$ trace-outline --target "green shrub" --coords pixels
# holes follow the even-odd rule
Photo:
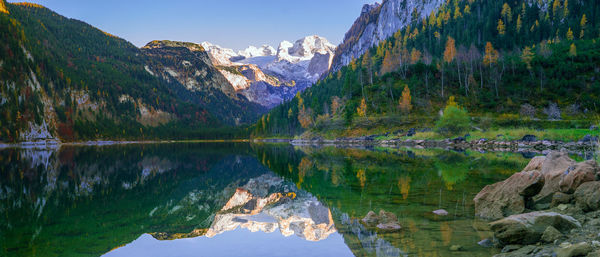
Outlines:
[[[437,121],[436,128],[437,132],[445,136],[454,136],[459,134],[468,132],[470,125],[470,118],[466,110],[462,109],[455,105],[449,105],[445,108],[443,116]]]

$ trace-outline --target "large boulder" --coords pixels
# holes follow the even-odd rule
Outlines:
[[[574,194],[576,203],[578,207],[585,211],[592,211],[600,209],[600,181],[595,181],[591,182],[584,183],[578,187]]]
[[[575,161],[568,157],[568,153],[555,151],[548,154],[545,159],[540,168],[540,171],[544,177],[545,184],[541,190],[533,199],[536,203],[550,203],[552,199],[552,195],[556,192],[560,191],[559,184],[565,173],[571,166],[575,165]]]
[[[572,229],[581,227],[580,223],[572,217],[553,212],[532,212],[523,214],[513,215],[503,219],[490,223],[491,228],[499,243],[503,245],[512,244],[533,244],[538,242],[546,230],[550,225],[562,233],[566,233]]]
[[[506,180],[490,185],[486,186],[482,191],[478,193],[474,199],[475,205],[475,214],[479,217],[486,219],[499,219],[509,215],[522,213],[525,209],[526,205],[530,198],[538,193],[544,185],[544,178],[539,171],[525,171],[514,174]]]
[[[596,179],[596,175],[598,170],[598,166],[596,162],[592,160],[578,163],[573,166],[569,167],[559,182],[560,191],[566,193],[570,194],[574,193],[577,188],[582,184],[586,182],[595,181]]]

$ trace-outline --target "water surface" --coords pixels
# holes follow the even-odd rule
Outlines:
[[[504,179],[525,166],[531,156],[514,153],[488,153],[414,149],[390,149],[296,148],[286,145],[235,143],[166,144],[62,147],[52,150],[18,149],[0,149],[0,256],[307,256],[440,256],[455,255],[488,256],[495,254],[497,250],[480,247],[477,242],[490,236],[483,223],[474,218],[473,198],[484,186]],[[402,230],[391,233],[364,226],[360,221],[371,210],[392,212],[398,216]],[[449,216],[435,216],[431,212],[438,209],[448,210]],[[461,245],[465,251],[458,253],[449,251],[452,245]]]

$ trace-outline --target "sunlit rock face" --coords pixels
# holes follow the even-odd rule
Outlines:
[[[280,178],[270,174],[265,174],[248,182],[245,186],[237,189],[235,193],[216,216],[212,224],[206,233],[207,238],[242,227],[253,232],[261,231],[267,233],[271,233],[278,230],[285,236],[295,235],[310,241],[321,241],[336,231],[330,210],[324,206],[313,196],[308,193],[300,191],[292,184],[286,183]]]
[[[384,0],[381,4],[377,3],[370,5],[365,5],[362,10],[360,15],[346,34],[343,43],[337,47],[331,68],[332,71],[338,71],[342,67],[349,64],[353,59],[358,58],[370,48],[391,36],[399,30],[404,28],[410,24],[414,19],[413,17],[418,17],[418,19],[422,19],[434,12],[445,2],[441,0]]]

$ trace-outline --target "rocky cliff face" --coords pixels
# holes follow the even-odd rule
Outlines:
[[[215,89],[219,90],[232,98],[237,99],[237,95],[233,87],[228,82],[224,76],[212,65],[212,61],[209,57],[205,50],[201,45],[190,43],[167,41],[152,41],[141,49],[147,56],[152,57],[148,65],[144,66],[150,74],[161,77],[168,81],[175,80],[186,87],[189,91],[200,91],[210,89]]]
[[[439,8],[445,2],[442,0],[385,0],[380,4],[376,3],[371,5],[364,6],[359,17],[346,34],[343,42],[336,50],[331,69],[333,72],[348,64],[354,59],[359,57],[366,52],[367,49],[375,45],[389,37],[415,20],[422,19]]]
[[[332,62],[335,46],[331,44],[324,38],[315,35],[300,39],[293,43],[284,40],[276,50],[270,46],[255,47],[251,46],[244,50],[238,52],[205,42],[201,44],[207,51],[212,62],[232,85],[234,89],[252,102],[271,108],[286,100],[291,99],[296,93],[305,89],[317,81],[319,77],[328,71]]]

